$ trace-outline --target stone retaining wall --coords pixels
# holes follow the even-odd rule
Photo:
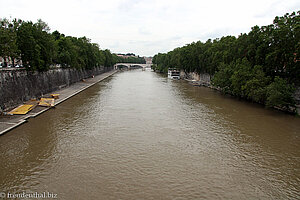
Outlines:
[[[83,79],[88,78],[94,75],[98,75],[107,71],[113,70],[110,68],[98,67],[90,70],[84,69],[76,70],[78,69],[53,69],[46,72],[28,72],[24,70],[4,70],[0,71],[0,113],[16,106],[32,98],[37,98],[43,95],[70,85]]]
[[[182,72],[181,70],[180,75],[182,79],[194,80],[200,83],[201,85],[210,86],[211,84],[212,75],[211,75],[207,73],[201,73],[199,74],[195,72],[185,73],[183,70]]]

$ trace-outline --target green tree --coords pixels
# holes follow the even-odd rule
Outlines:
[[[274,82],[271,83],[267,88],[267,95],[266,106],[269,107],[273,107],[275,106],[287,109],[294,108],[295,108],[295,102],[292,96],[295,90],[295,88],[291,85],[287,83],[287,81],[279,77],[275,77]]]
[[[0,19],[0,56],[4,58],[5,62],[5,65],[7,65],[6,61],[7,63],[8,58],[12,58],[11,59],[14,65],[15,58],[20,58],[20,52],[17,45],[17,34],[16,30],[17,30],[21,21],[19,20],[14,19],[13,21],[8,21],[10,20],[3,18],[5,19]]]
[[[243,91],[245,91],[245,94],[249,100],[251,100],[255,102],[263,103],[264,104],[266,100],[266,93],[267,87],[270,81],[270,77],[266,77],[264,72],[263,71],[262,66],[258,65],[255,65],[251,73],[251,77],[242,88]]]
[[[32,22],[23,22],[19,28],[17,33],[17,37],[18,47],[19,48],[21,52],[21,56],[24,67],[25,66],[27,70],[31,70],[33,71],[38,69],[42,62],[41,59],[40,55],[41,53],[41,49],[34,37],[34,34],[35,28]]]
[[[46,23],[39,19],[37,23],[34,24],[34,29],[33,35],[36,42],[40,49],[40,59],[41,61],[39,67],[38,65],[38,70],[41,71],[45,71],[49,69],[50,65],[54,63],[54,61],[53,61],[57,51],[55,44],[54,37],[49,33],[50,29],[48,25]]]
[[[43,21],[39,20],[38,22],[34,24],[31,22],[23,22],[18,29],[17,34],[17,39],[18,47],[21,53],[21,57],[24,65],[28,70],[33,70],[44,71],[48,70],[50,66],[53,62],[54,57],[56,54],[56,48],[55,44],[54,39],[47,31],[49,31],[49,27]]]
[[[287,108],[288,103],[293,104],[292,100],[293,98],[291,92],[286,92],[284,100],[281,90],[283,86],[279,87],[284,80],[288,85],[286,90],[291,91],[290,85],[300,85],[300,69],[299,64],[300,56],[300,11],[275,18],[272,24],[265,26],[254,26],[249,33],[240,34],[237,38],[233,36],[228,36],[211,40],[209,38],[204,44],[200,41],[177,48],[167,53],[159,53],[153,57],[153,61],[155,70],[166,73],[168,67],[174,67],[189,72],[208,73],[213,75],[212,83],[223,91],[230,94],[257,102],[267,104],[267,106],[283,106]],[[280,77],[281,79],[275,78]]]
[[[231,77],[230,76],[231,86],[231,93],[236,96],[243,97],[247,97],[246,93],[245,88],[246,83],[251,79],[251,66],[249,62],[245,57],[242,61],[238,60],[235,65],[234,71]]]
[[[107,49],[103,51],[105,57],[104,66],[106,67],[110,67],[114,65],[115,64],[113,58],[112,54],[111,54],[110,50]]]
[[[233,61],[231,64],[229,64],[221,63],[219,66],[219,70],[214,76],[212,80],[212,84],[222,89],[222,91],[226,93],[230,93],[231,89],[231,79],[230,79],[233,73],[233,69],[232,65],[234,65]]]

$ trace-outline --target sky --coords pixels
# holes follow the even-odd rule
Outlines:
[[[52,32],[56,30],[68,36],[80,37],[84,36],[92,40],[91,42],[99,44],[101,49],[109,49],[114,53],[134,53],[141,56],[152,56],[158,53],[165,53],[174,49],[190,43],[200,41],[204,42],[209,39],[219,38],[230,35],[237,36],[241,33],[248,33],[254,25],[262,26],[271,24],[276,16],[282,16],[286,13],[296,12],[300,10],[300,0],[204,0],[97,0],[4,0],[0,0],[0,18],[18,18],[27,21],[37,22],[37,19],[41,19],[48,24]]]

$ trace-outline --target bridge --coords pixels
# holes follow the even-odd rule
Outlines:
[[[120,69],[124,68],[131,69],[143,68],[143,69],[147,68],[151,68],[151,64],[147,64],[131,63],[117,63],[114,65],[114,69]]]

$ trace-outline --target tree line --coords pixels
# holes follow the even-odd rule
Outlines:
[[[175,49],[167,53],[159,53],[153,57],[153,61],[155,70],[165,73],[169,67],[180,69],[186,72],[208,73],[213,75],[212,84],[227,93],[256,102],[264,104],[268,107],[278,107],[286,109],[295,109],[295,102],[293,96],[296,86],[300,86],[300,22],[299,12],[288,13],[281,17],[275,17],[273,24],[265,26],[254,26],[248,34],[241,34],[237,37],[233,36],[225,36],[220,39],[208,40],[204,43],[200,41],[189,44]]]
[[[66,36],[57,31],[50,33],[50,29],[48,25],[40,19],[35,23],[18,19],[9,20],[5,18],[0,20],[0,57],[4,58],[4,64],[7,65],[8,59],[12,60],[14,66],[15,64],[15,60],[21,60],[23,65],[27,70],[34,71],[44,71],[49,70],[52,66],[59,65],[64,68],[74,68],[78,69],[83,68],[89,69],[100,66],[109,67],[113,66],[117,62],[143,62],[144,58],[128,59],[123,59],[110,52],[110,50],[101,50],[98,44],[90,42],[92,41],[85,37],[78,37]]]
[[[130,63],[145,64],[146,62],[144,58],[143,57],[135,56],[134,54],[132,55],[122,57],[118,56],[115,54],[113,54],[115,62],[118,63]]]

